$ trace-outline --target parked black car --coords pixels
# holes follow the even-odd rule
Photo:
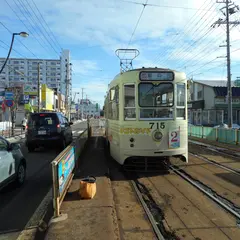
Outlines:
[[[30,153],[35,150],[35,148],[42,146],[45,147],[53,147],[63,149],[69,144],[71,143],[73,138],[71,126],[73,123],[68,121],[66,117],[60,113],[50,112],[45,112],[41,113],[34,113],[29,116],[26,128],[26,144]]]
[[[0,190],[7,185],[12,182],[16,182],[19,186],[23,184],[25,180],[26,176],[26,161],[22,153],[20,148],[20,144],[16,143],[11,143],[4,138],[0,136]]]

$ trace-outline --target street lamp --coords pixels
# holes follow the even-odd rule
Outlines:
[[[0,75],[1,74],[9,58],[12,48],[15,36],[18,35],[20,35],[22,37],[27,37],[30,35],[26,32],[22,32],[18,33],[13,33],[12,35],[12,39],[9,51],[6,59],[0,71]]]

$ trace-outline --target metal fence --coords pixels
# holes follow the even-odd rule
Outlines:
[[[229,129],[217,128],[198,126],[189,126],[188,129],[188,135],[191,136],[195,137],[202,138],[209,140],[215,141],[223,143],[233,144],[237,145],[239,144],[240,136],[240,131],[236,129]]]
[[[74,174],[74,169],[78,167],[78,159],[85,145],[88,138],[88,129],[85,130],[85,131],[80,134],[78,138],[74,141],[57,156],[52,162],[52,169],[53,191],[53,201],[54,213],[54,217],[56,217],[60,216],[60,207],[63,200],[72,181]]]
[[[195,125],[203,125],[214,126],[220,124],[224,122],[224,111],[222,110],[216,110],[210,109],[212,110],[188,110],[188,114],[189,122]]]

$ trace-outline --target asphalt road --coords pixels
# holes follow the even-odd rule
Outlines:
[[[52,184],[51,162],[57,155],[57,150],[48,150],[42,149],[32,153],[28,153],[28,151],[24,144],[24,140],[21,140],[22,152],[25,157],[27,161],[27,176],[25,184],[21,188],[17,188],[12,184],[7,187],[0,192],[0,239],[17,239],[20,233],[25,227],[40,204],[51,188]],[[85,129],[87,125],[86,123],[79,123],[72,126],[72,128],[74,139],[78,136],[81,131]],[[33,225],[28,227],[34,227]]]

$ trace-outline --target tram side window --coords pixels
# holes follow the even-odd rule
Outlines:
[[[110,89],[110,98],[108,111],[108,115],[109,119],[115,120],[119,120],[119,87],[117,86]]]
[[[124,119],[127,120],[132,120],[136,119],[136,115],[135,98],[135,85],[133,84],[131,85],[124,85]]]
[[[180,83],[176,85],[177,87],[177,98],[176,96],[177,101],[176,108],[176,116],[177,118],[181,118],[185,119],[186,115],[185,117],[185,95],[186,97],[185,88],[185,84]]]

